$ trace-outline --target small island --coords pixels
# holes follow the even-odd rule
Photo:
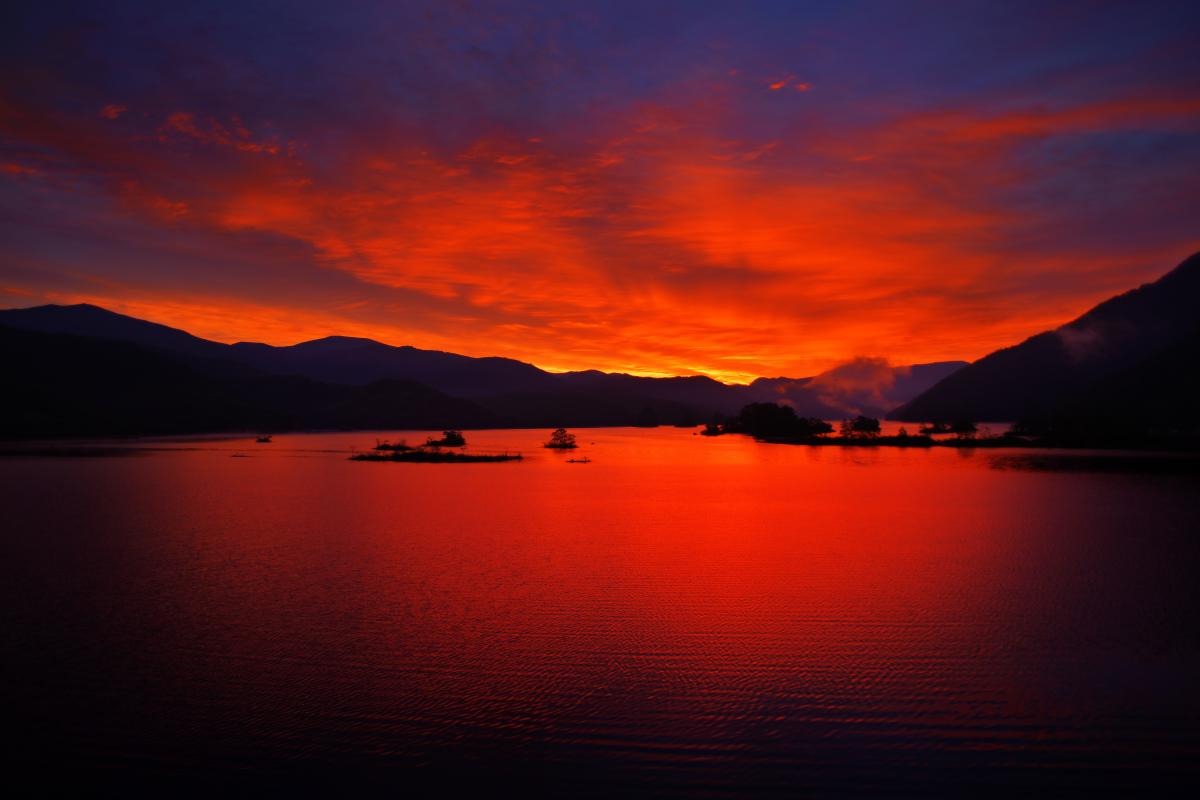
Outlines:
[[[466,440],[460,430],[445,430],[441,439],[430,437],[418,447],[436,449],[444,447],[462,447],[466,445]],[[394,442],[386,440],[377,440],[373,450],[384,452],[409,452],[418,449],[408,444],[404,439]]]
[[[544,448],[557,449],[574,449],[578,447],[575,435],[570,433],[564,428],[561,427],[554,430],[551,435],[550,440],[544,443]]]
[[[1169,432],[1156,434],[1083,420],[1063,419],[1018,422],[1001,434],[993,434],[972,420],[937,421],[923,425],[914,434],[902,427],[893,435],[883,435],[880,420],[862,415],[841,421],[834,436],[835,427],[827,421],[799,416],[790,406],[761,402],[746,405],[736,417],[710,422],[699,434],[705,436],[743,434],[765,443],[815,446],[928,448],[932,447],[969,448],[1029,448],[1179,450],[1195,449],[1192,441]]]
[[[523,460],[521,453],[502,452],[480,453],[456,452],[444,450],[443,448],[457,448],[466,446],[466,440],[460,430],[446,430],[440,439],[429,437],[426,442],[416,447],[410,446],[403,440],[393,442],[386,440],[377,440],[371,452],[359,453],[350,456],[350,460],[425,463],[485,463]]]
[[[842,420],[834,436],[835,427],[825,420],[798,416],[790,406],[771,403],[753,403],[745,406],[737,417],[721,422],[709,423],[701,433],[708,436],[738,433],[749,435],[759,441],[777,444],[799,444],[815,446],[870,447],[886,446],[891,447],[924,448],[939,446],[1022,446],[1029,442],[1010,436],[982,436],[974,423],[961,421],[950,424],[940,423],[922,428],[918,434],[911,434],[902,426],[895,435],[883,435],[879,419],[862,415]],[[949,434],[949,438],[933,438],[935,434]]]

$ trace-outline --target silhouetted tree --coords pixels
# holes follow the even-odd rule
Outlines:
[[[978,431],[978,427],[974,422],[964,419],[954,421],[947,430],[961,439],[967,439],[974,438]]]
[[[833,433],[834,429],[832,425],[826,421],[815,418],[799,418],[798,422],[804,435],[817,436]]]
[[[577,447],[575,435],[567,432],[565,428],[560,427],[552,432],[550,440],[544,444],[545,447],[556,449],[572,449]]]
[[[802,439],[832,433],[833,427],[821,419],[798,417],[792,407],[771,403],[752,403],[743,407],[738,416],[721,426],[721,432],[728,433],[740,432],[761,438]]]
[[[852,419],[843,420],[840,427],[841,435],[848,438],[869,437],[877,437],[881,431],[879,420],[861,415]]]
[[[736,421],[738,430],[755,436],[764,437],[790,436],[795,434],[798,420],[794,410],[790,407],[771,403],[752,403],[743,407]]]
[[[455,430],[445,430],[441,439],[427,438],[425,446],[430,447],[458,447],[463,446],[467,443],[461,431]]]

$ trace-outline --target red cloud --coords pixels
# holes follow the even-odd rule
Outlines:
[[[717,101],[648,103],[604,118],[584,137],[480,135],[467,147],[438,152],[416,134],[381,137],[378,144],[348,148],[329,164],[306,163],[273,139],[255,134],[239,120],[178,112],[137,140],[118,139],[118,126],[72,125],[6,108],[4,132],[56,155],[32,168],[62,172],[108,189],[131,218],[218,241],[254,234],[299,244],[321,268],[353,285],[336,305],[319,311],[263,302],[261,286],[240,296],[206,295],[204,275],[195,275],[195,296],[138,294],[136,312],[220,338],[286,341],[340,332],[465,352],[517,356],[554,369],[593,367],[648,373],[705,372],[734,381],[764,374],[812,374],[858,353],[888,351],[894,364],[976,356],[1068,318],[1111,289],[1135,282],[1135,269],[1165,269],[1189,243],[1164,241],[1160,251],[1105,252],[1084,242],[1015,259],[1000,247],[1038,221],[995,201],[991,189],[1025,178],[1013,148],[1034,137],[1147,125],[1195,126],[1200,104],[1189,100],[1129,99],[1061,109],[985,114],[968,109],[901,116],[856,130],[800,129],[783,139],[743,141],[716,134],[736,110]],[[1024,290],[1049,275],[1078,268],[1111,269],[1110,284],[1034,294]],[[263,266],[285,290],[289,264],[283,260]],[[128,295],[100,292],[79,298],[107,304]],[[120,275],[120,263],[95,267]],[[180,143],[203,145],[180,156]]]

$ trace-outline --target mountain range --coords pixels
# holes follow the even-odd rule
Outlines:
[[[493,427],[508,426],[692,425],[736,412],[749,401],[785,401],[803,415],[832,418],[861,413],[882,415],[965,365],[958,361],[893,368],[881,360],[861,359],[812,377],[759,379],[748,385],[726,384],[704,376],[657,378],[593,371],[553,373],[511,358],[469,356],[381,343],[370,339],[333,336],[283,347],[247,342],[224,345],[166,326],[85,304],[66,306],[52,305],[0,311],[0,357],[16,389],[2,399],[1,436],[167,433],[236,429]]]
[[[946,377],[892,413],[892,418],[909,421],[956,420],[1023,422],[1038,426],[1091,428],[1135,427],[1165,432],[1195,429],[1200,397],[1200,256],[1197,252],[1159,279],[1107,300],[1058,329],[1040,333],[1014,346],[997,351]]]
[[[1052,429],[1193,431],[1200,389],[1200,252],[1157,280],[1109,299],[1072,321],[971,363],[950,361],[893,368],[881,359],[859,358],[815,376],[760,378],[747,385],[725,384],[704,376],[657,378],[594,371],[552,373],[512,358],[474,357],[337,335],[283,347],[257,343],[225,344],[88,304],[0,310],[0,359],[13,387],[0,398],[0,436],[174,433],[241,429],[494,427],[513,426],[690,425],[733,414],[750,401],[790,404],[799,415],[829,419],[859,414],[909,421],[961,420],[1023,423]]]

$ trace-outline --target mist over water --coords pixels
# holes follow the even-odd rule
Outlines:
[[[1197,783],[1200,754],[1200,638],[1196,626],[1200,475],[1130,474],[1068,462],[1066,469],[1021,469],[1012,452],[768,446],[739,435],[705,439],[683,429],[577,429],[580,449],[570,454],[542,450],[543,431],[468,431],[469,450],[523,450],[524,462],[493,464],[359,463],[345,457],[375,443],[372,433],[288,435],[262,446],[248,439],[159,442],[129,458],[0,458],[0,504],[8,521],[0,545],[8,573],[0,591],[14,721],[24,733],[16,756],[51,782],[75,774],[110,782],[147,778],[200,786],[228,782],[442,786],[480,777],[581,794],[610,793],[631,786],[664,794],[743,795],[1132,790]],[[424,433],[386,434],[418,444]]]

